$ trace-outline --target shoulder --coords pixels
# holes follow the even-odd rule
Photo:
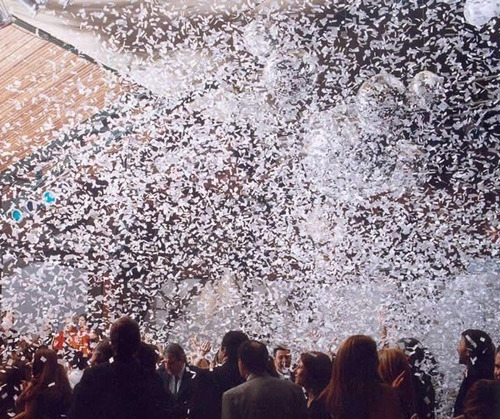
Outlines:
[[[378,385],[377,393],[378,393],[374,400],[371,413],[370,418],[378,418],[391,419],[403,417],[402,416],[401,408],[400,404],[400,400],[397,392],[394,388],[387,384],[383,383]]]
[[[393,399],[397,400],[398,398],[398,394],[396,389],[389,385],[385,383],[381,383],[380,385],[379,383],[379,389],[380,397],[385,397],[389,399]]]

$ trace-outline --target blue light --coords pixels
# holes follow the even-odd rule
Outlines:
[[[18,209],[14,209],[11,214],[13,219],[17,222],[19,222],[21,221],[23,217],[23,213]]]
[[[43,195],[43,199],[45,203],[50,204],[56,203],[55,202],[56,200],[56,196],[50,191],[46,191]]]

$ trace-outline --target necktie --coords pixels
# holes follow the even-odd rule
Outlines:
[[[178,388],[179,378],[180,377],[176,376],[174,378],[174,395],[177,396],[178,394]]]

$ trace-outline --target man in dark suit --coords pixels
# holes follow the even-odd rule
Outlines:
[[[134,359],[134,355],[139,347],[141,341],[139,327],[135,321],[128,317],[122,317],[112,325],[110,333],[111,346],[114,354],[112,362],[101,364],[86,370],[75,393],[72,407],[69,415],[70,419],[142,419],[146,418],[163,419],[169,418],[166,407],[167,397],[164,393],[160,382],[156,380],[153,373],[147,371]]]
[[[192,408],[190,411],[190,419],[221,419],[221,404],[222,394],[226,391],[244,382],[244,379],[240,376],[238,366],[238,359],[237,355],[239,346],[248,339],[247,335],[240,331],[230,331],[224,335],[219,352],[223,361],[222,365],[214,368],[212,371],[206,370],[201,370],[197,377],[197,382],[192,401]]]
[[[266,346],[259,342],[250,340],[242,344],[238,351],[238,364],[241,375],[245,378],[246,382],[224,393],[222,401],[222,419],[304,419],[308,416],[305,398],[302,389],[289,381],[269,376],[266,372],[269,356]]]
[[[187,365],[187,360],[186,355],[183,349],[179,344],[171,343],[166,346],[164,353],[164,364],[157,371],[161,378],[163,383],[164,390],[170,395],[169,410],[173,419],[184,419],[192,417],[192,410],[196,407],[193,407],[192,402],[193,394],[197,391],[200,371],[200,369],[192,366]]]

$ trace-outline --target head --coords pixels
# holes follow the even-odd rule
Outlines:
[[[415,404],[415,398],[413,386],[411,378],[412,374],[410,365],[407,357],[404,352],[399,349],[391,349],[387,348],[379,351],[379,374],[382,380],[387,384],[391,385],[398,376],[403,373],[405,378],[399,387],[400,392],[405,402],[405,406],[410,407],[410,410],[414,408]]]
[[[291,367],[291,352],[289,348],[285,345],[280,345],[273,349],[275,367],[277,371],[284,372]]]
[[[87,367],[87,361],[88,361],[87,357],[85,357],[81,351],[73,351],[70,356],[69,363],[70,364],[72,369],[82,370],[82,371],[86,369]]]
[[[494,368],[494,378],[496,381],[500,381],[500,346],[498,346],[496,350]]]
[[[62,405],[69,405],[71,397],[71,389],[66,372],[65,368],[58,363],[57,355],[54,350],[42,346],[35,352],[32,367],[32,378],[31,380],[32,386],[25,389],[19,398],[26,400],[34,397],[41,392],[56,395]]]
[[[154,373],[158,362],[160,357],[155,345],[148,344],[142,341],[138,350],[135,355],[135,357],[139,364],[143,367],[146,372]]]
[[[376,343],[371,337],[363,335],[355,335],[346,339],[341,345],[337,353],[332,370],[332,376],[325,392],[326,404],[328,411],[340,419],[356,417],[365,417],[369,412],[375,388],[380,384],[381,380],[378,373],[379,362]]]
[[[77,320],[77,324],[79,328],[86,328],[87,326],[87,320],[86,316],[82,314],[83,315],[79,315]]]
[[[459,357],[459,362],[469,368],[473,368],[478,372],[479,372],[482,378],[493,379],[494,362],[495,358],[494,351],[494,347],[491,339],[489,335],[483,331],[475,329],[468,329],[462,333],[457,350]]]
[[[110,336],[110,340],[114,355],[118,359],[132,359],[140,344],[141,340],[140,331],[138,323],[129,317],[125,316],[119,319],[111,325]]]
[[[401,350],[397,349],[390,349],[386,348],[379,351],[379,367],[378,371],[380,376],[385,383],[391,384],[401,373],[410,371],[410,366],[407,358],[405,354]]]
[[[295,383],[305,388],[308,394],[319,395],[328,384],[331,378],[332,366],[332,362],[328,355],[321,352],[306,352],[301,354],[298,365],[295,370]]]
[[[238,365],[241,376],[246,379],[250,374],[261,375],[266,373],[269,354],[266,345],[260,342],[253,340],[247,340],[240,345],[238,351]]]
[[[107,363],[113,356],[113,352],[110,341],[106,339],[101,340],[96,346],[93,351],[92,356],[89,362],[91,367],[104,363]]]
[[[474,383],[468,392],[464,404],[464,413],[467,418],[496,418],[500,417],[500,382],[492,380],[482,379]]]
[[[55,380],[56,375],[57,375],[56,371],[58,367],[58,362],[57,355],[55,351],[46,347],[41,347],[35,352],[32,365],[32,374],[39,382],[48,383]]]
[[[248,336],[244,333],[240,331],[230,331],[224,335],[221,345],[221,356],[228,361],[232,362],[236,362],[238,358],[238,349],[240,345],[244,342],[248,341]]]
[[[181,372],[185,366],[187,361],[186,355],[181,345],[175,343],[171,343],[166,346],[164,353],[164,361],[165,368],[170,375],[178,376]]]

